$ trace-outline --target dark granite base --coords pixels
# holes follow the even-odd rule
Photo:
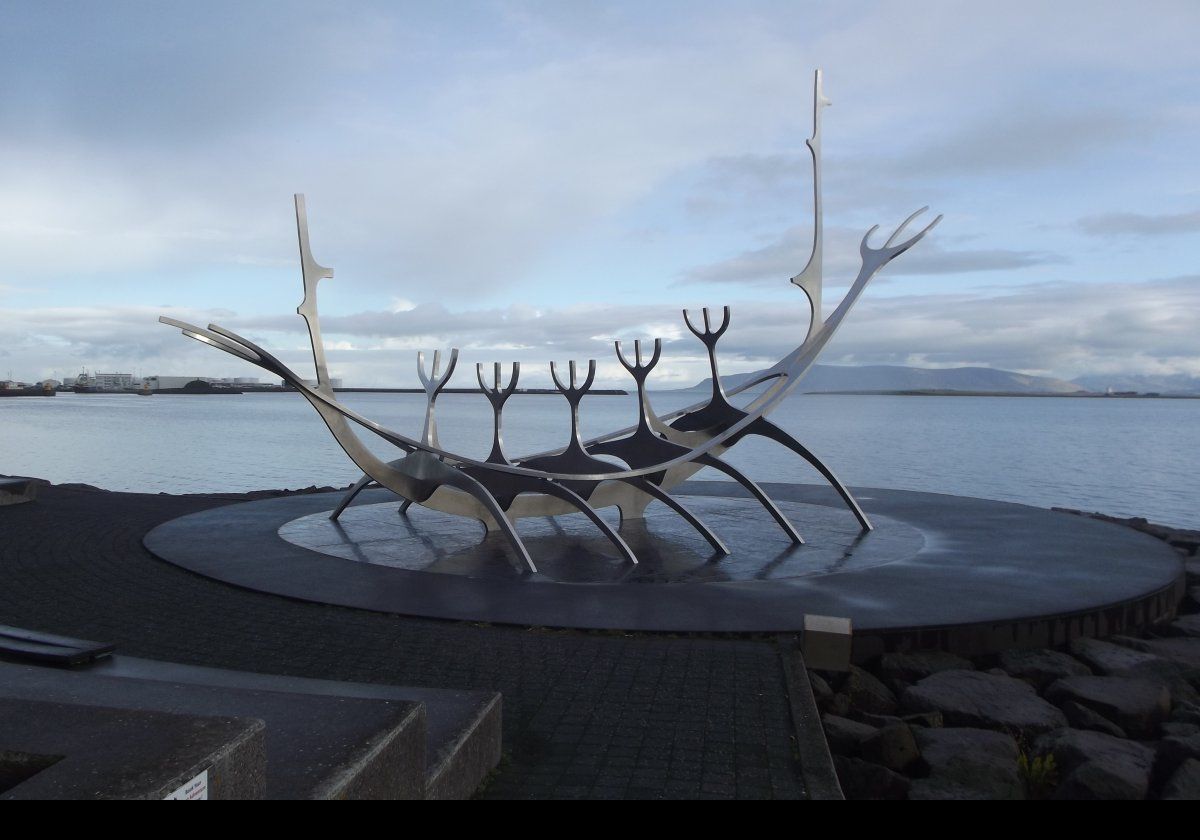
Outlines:
[[[333,557],[408,571],[517,582],[534,580],[554,584],[663,584],[771,581],[865,570],[911,556],[922,548],[925,535],[910,524],[880,514],[874,517],[875,532],[863,536],[848,510],[786,501],[778,505],[802,529],[806,544],[797,546],[761,514],[763,509],[753,500],[724,497],[692,497],[686,505],[726,541],[734,553],[723,556],[677,514],[660,504],[651,505],[644,519],[621,523],[615,508],[600,511],[612,527],[617,528],[640,562],[630,565],[583,515],[521,519],[517,528],[539,570],[531,577],[500,534],[485,534],[483,526],[452,515],[413,506],[407,516],[399,516],[396,501],[357,504],[333,522],[325,509],[293,520],[278,528],[279,537],[300,547]]]
[[[968,652],[1025,644],[1050,643],[1063,636],[1127,630],[1173,612],[1182,588],[1180,557],[1158,540],[1115,525],[1015,504],[907,491],[862,489],[855,492],[878,527],[864,536],[829,488],[804,485],[767,485],[768,492],[783,504],[810,544],[794,549],[762,510],[748,506],[739,488],[726,482],[686,484],[681,492],[684,502],[709,518],[733,550],[732,558],[713,557],[665,513],[655,513],[632,535],[653,550],[645,568],[616,573],[608,543],[564,518],[555,524],[521,521],[535,560],[555,574],[519,575],[496,537],[484,538],[478,523],[457,519],[446,543],[447,522],[423,510],[406,525],[397,516],[393,533],[429,559],[426,565],[384,546],[368,546],[358,561],[333,555],[355,545],[341,536],[321,544],[331,533],[312,517],[334,507],[336,493],[263,500],[204,511],[163,524],[146,535],[145,545],[155,556],[198,573],[243,587],[300,599],[399,614],[522,625],[657,631],[780,632],[800,630],[805,613],[851,617],[855,632],[855,659],[876,649],[924,644],[936,633],[940,643]],[[395,497],[377,490],[362,495],[356,520],[371,543],[387,531],[390,506],[369,510]],[[280,537],[281,528],[294,540],[307,529],[311,550]]]

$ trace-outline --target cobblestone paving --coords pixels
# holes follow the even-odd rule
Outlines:
[[[795,798],[803,795],[778,651],[771,641],[584,633],[476,625],[409,618],[304,603],[232,588],[153,559],[140,542],[151,527],[176,516],[228,503],[231,499],[105,493],[68,487],[49,487],[34,504],[0,508],[0,623],[116,643],[120,653],[210,666],[353,681],[499,690],[503,693],[505,760],[482,796],[494,798],[639,798],[682,797]]]

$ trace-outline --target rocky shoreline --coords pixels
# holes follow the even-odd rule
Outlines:
[[[841,786],[849,799],[1200,799],[1200,532],[1168,528],[1141,520],[1082,513],[1122,524],[1161,538],[1183,555],[1189,589],[1177,616],[1143,638],[1075,639],[1066,650],[1012,650],[971,660],[940,651],[887,653],[868,665],[843,674],[809,671]]]

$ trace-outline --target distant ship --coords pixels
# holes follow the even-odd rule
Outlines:
[[[0,397],[21,397],[56,396],[56,390],[47,383],[36,385],[25,385],[18,383],[5,382],[0,384]]]

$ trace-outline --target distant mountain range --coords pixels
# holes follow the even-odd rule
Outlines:
[[[1094,390],[1079,382],[1071,382],[1060,379],[1027,375],[1014,372],[980,367],[933,369],[899,366],[846,366],[816,365],[800,383],[799,390],[805,392],[881,391],[954,391],[1010,393],[1043,393],[1069,394]],[[721,377],[726,388],[732,388],[757,374],[751,373]],[[711,386],[711,379],[706,379],[686,391],[707,391]],[[1144,390],[1140,388],[1119,388],[1118,390]],[[1106,390],[1107,383],[1095,390]]]

